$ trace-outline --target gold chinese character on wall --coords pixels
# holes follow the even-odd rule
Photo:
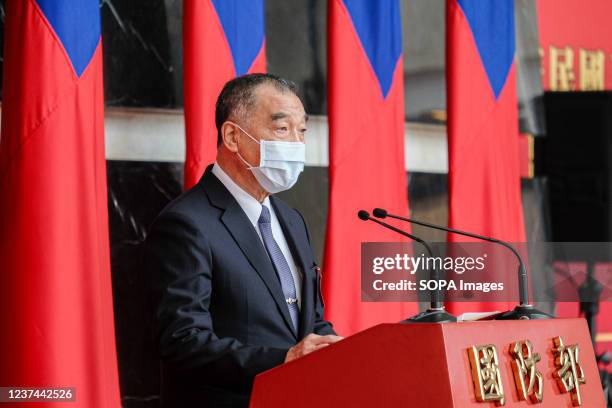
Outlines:
[[[565,345],[561,336],[553,338],[553,353],[555,357],[555,369],[554,376],[557,380],[560,391],[564,393],[570,393],[573,405],[578,406],[582,404],[580,389],[580,385],[586,383],[584,372],[579,362],[579,344],[569,345]]]
[[[603,90],[605,86],[605,55],[603,51],[599,50],[588,50],[580,48],[579,51],[579,69],[580,81],[579,79],[580,90],[586,91]]]
[[[498,357],[495,345],[489,344],[478,346],[472,346],[468,351],[476,397],[477,401],[481,402],[494,401],[498,405],[504,405],[505,403],[503,386],[501,377]]]
[[[549,71],[549,88],[553,91],[570,91],[575,89],[574,57],[574,53],[571,47],[568,46],[561,48],[550,46],[549,51],[550,68]]]
[[[540,64],[540,74],[543,78],[545,73],[545,72],[544,56],[544,51],[542,47],[538,47],[538,53]]]
[[[540,403],[543,399],[543,376],[538,370],[536,365],[541,359],[539,353],[533,353],[532,343],[528,340],[516,342],[511,344],[509,352],[513,359],[511,363],[518,394],[520,400],[525,400],[529,399],[535,403]]]

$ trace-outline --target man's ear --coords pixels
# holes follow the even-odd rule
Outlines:
[[[230,122],[224,122],[221,129],[222,143],[228,150],[234,153],[238,151],[238,143],[237,139],[239,136],[239,129],[234,125]]]

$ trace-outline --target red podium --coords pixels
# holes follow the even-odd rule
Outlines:
[[[585,321],[581,319],[552,319],[525,321],[485,321],[438,324],[382,324],[359,333],[321,350],[263,373],[256,377],[250,404],[250,408],[299,407],[468,407],[517,406],[564,407],[581,406],[591,408],[605,407],[603,393],[592,346]]]

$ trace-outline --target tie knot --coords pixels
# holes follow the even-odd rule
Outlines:
[[[270,223],[271,221],[270,212],[266,205],[262,205],[261,215],[260,216],[258,222],[260,224],[264,223],[262,224]]]

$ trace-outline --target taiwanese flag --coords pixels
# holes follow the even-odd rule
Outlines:
[[[109,249],[104,131],[104,111],[101,32],[98,0],[24,0],[6,2],[3,93],[0,149],[0,323],[3,333],[0,337],[0,385],[20,387],[76,387],[74,407],[120,407],[114,331]]]
[[[398,241],[398,236],[372,223],[364,223],[357,218],[357,210],[383,207],[392,213],[408,215],[407,183],[404,158],[404,105],[401,18],[399,0],[329,0],[328,37],[329,163],[330,193],[323,281],[327,315],[341,335],[348,335],[382,322],[395,322],[408,317],[416,311],[416,303],[381,303],[361,302],[360,271],[360,242]]]
[[[265,72],[264,0],[185,0],[183,4],[184,84],[184,103],[186,142],[186,156],[184,173],[184,185],[186,190],[198,182],[208,164],[215,161],[217,149],[217,134],[215,126],[215,102],[224,84],[234,77],[250,73]]]
[[[525,234],[521,196],[519,161],[518,109],[516,91],[514,0],[483,1],[479,0],[447,0],[447,83],[449,174],[449,227],[465,230],[511,242],[525,242]],[[463,304],[457,303],[451,306],[455,313],[471,310],[506,310],[511,306],[504,303],[490,304]],[[470,240],[465,237],[449,234],[449,241],[461,242]]]

